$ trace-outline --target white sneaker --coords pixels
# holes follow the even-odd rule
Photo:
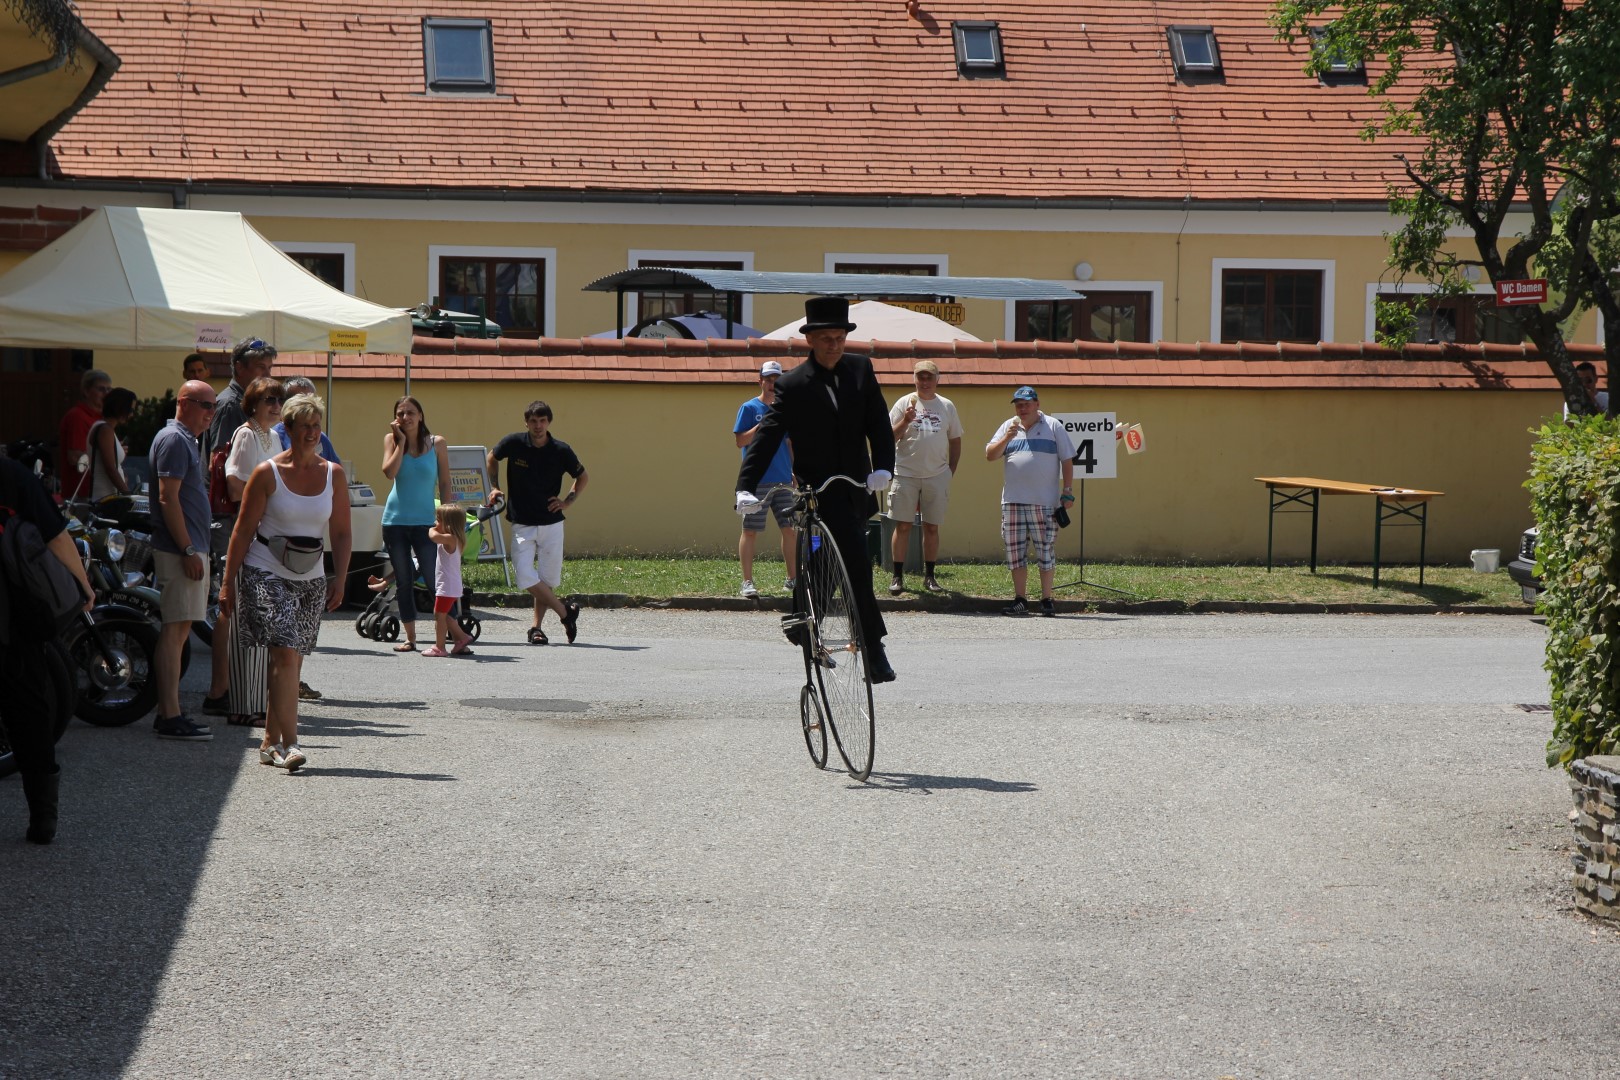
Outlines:
[[[741,596],[748,599],[758,599],[759,593],[752,579],[745,579],[742,584],[740,592]]]

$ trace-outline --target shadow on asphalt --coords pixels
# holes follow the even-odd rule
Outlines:
[[[340,699],[327,696],[320,701],[301,705],[301,710],[307,710],[311,705],[317,709],[338,708],[346,710],[382,709],[395,711],[406,710],[424,710],[429,708],[429,703],[421,701],[381,701],[350,699]],[[312,718],[320,722],[325,722],[315,713]]]
[[[311,764],[295,773],[287,774],[292,777],[314,776],[319,777],[347,777],[367,779],[391,779],[442,782],[459,780],[455,775],[435,773],[403,773],[386,770],[362,768],[323,768],[317,764]]]
[[[7,952],[0,964],[0,1075],[22,1077],[108,1077],[121,1075],[141,1040],[175,944],[181,935],[224,803],[243,768],[241,742],[227,737],[196,745],[153,739],[150,721],[141,721],[127,728],[97,729],[74,723],[60,742],[62,824],[56,842],[43,848],[21,841],[26,813],[19,783],[0,780],[0,935]]]
[[[940,790],[959,790],[963,789],[1004,793],[1030,793],[1038,790],[1034,783],[1018,781],[999,781],[988,778],[872,772],[869,776],[865,786],[881,790],[933,792]]]

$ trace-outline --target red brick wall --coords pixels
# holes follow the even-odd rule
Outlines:
[[[34,252],[59,237],[93,212],[91,208],[67,209],[39,206],[33,208],[0,206],[0,250]]]

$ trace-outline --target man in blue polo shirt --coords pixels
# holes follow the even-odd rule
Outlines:
[[[1044,616],[1055,616],[1053,597],[1056,525],[1052,513],[1073,503],[1072,484],[1074,448],[1062,425],[1041,413],[1035,388],[1023,385],[1012,396],[1016,416],[1003,423],[986,447],[986,460],[1004,459],[1004,485],[1001,500],[1003,541],[1015,591],[1015,601],[1002,613],[1019,617],[1030,614],[1026,597],[1028,547],[1033,544],[1042,588],[1041,611]]]
[[[789,440],[783,439],[754,494],[762,501],[758,509],[744,517],[738,548],[742,575],[741,596],[755,600],[759,594],[754,581],[753,566],[758,537],[766,528],[767,507],[774,515],[780,531],[782,552],[786,570],[785,590],[791,594],[796,578],[796,534],[790,522],[794,496],[786,490],[779,490],[767,498],[764,492],[772,486],[792,480],[792,460]],[[765,361],[759,373],[760,393],[740,406],[734,425],[735,443],[744,455],[775,399],[775,384],[783,369],[778,361]]]

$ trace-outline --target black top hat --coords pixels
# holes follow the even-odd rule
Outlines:
[[[804,334],[815,330],[842,329],[847,332],[856,330],[856,324],[849,322],[849,300],[841,296],[816,296],[805,301],[805,308],[807,321],[799,327],[799,333]]]

